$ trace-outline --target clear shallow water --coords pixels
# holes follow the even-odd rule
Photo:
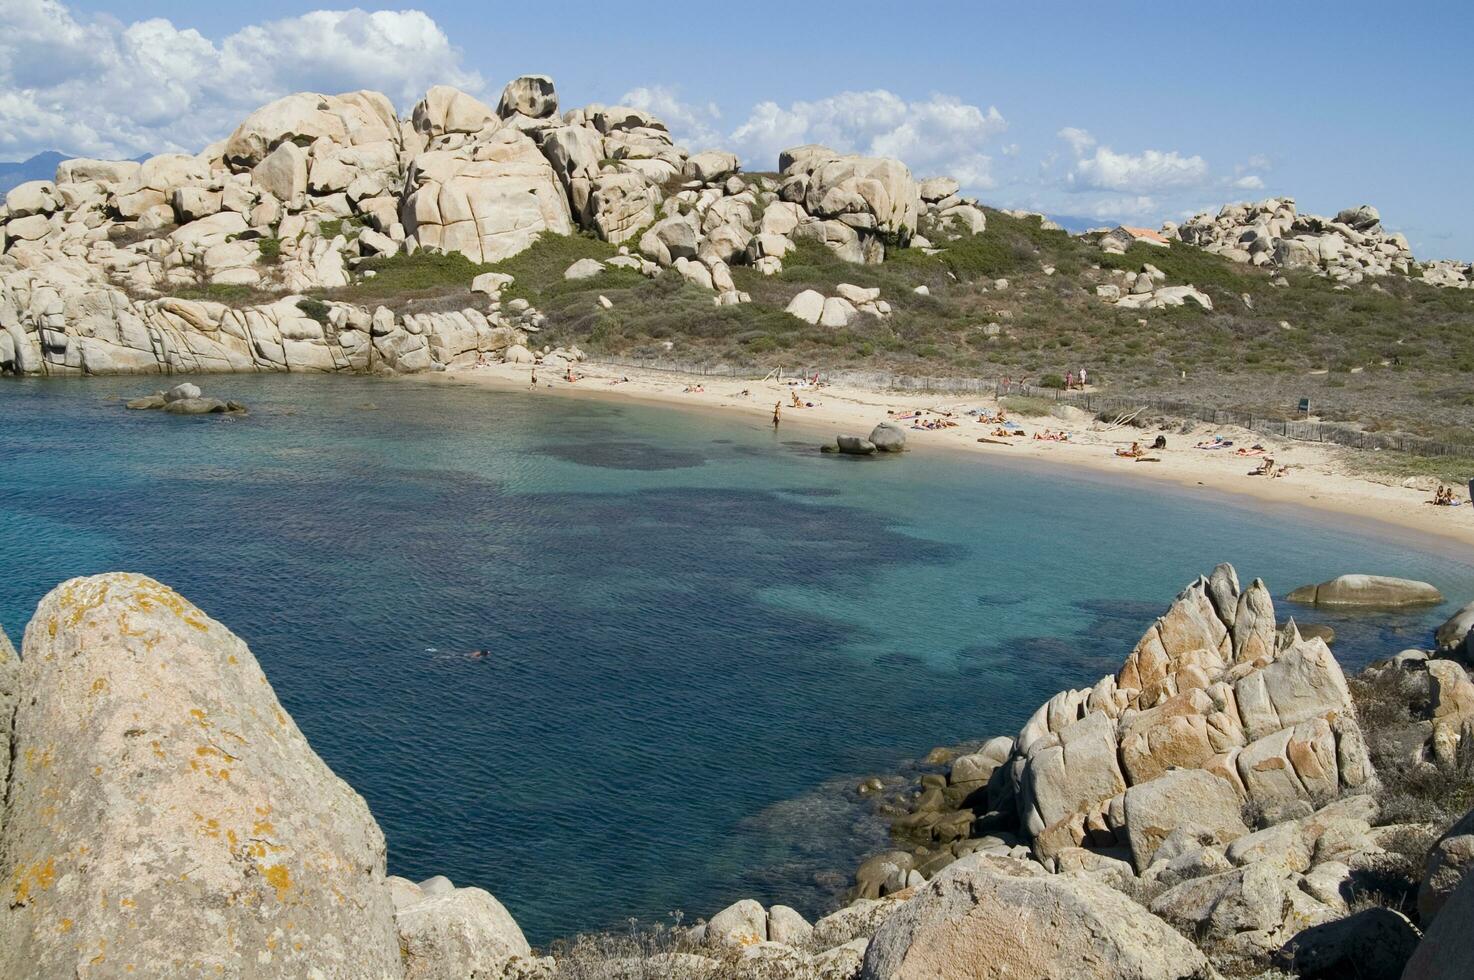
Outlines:
[[[39,598],[63,578],[118,568],[144,572],[171,584],[245,638],[317,752],[365,796],[389,839],[391,872],[417,878],[436,873],[488,888],[506,903],[534,942],[680,909],[695,919],[746,895],[818,911],[877,832],[854,808],[816,786],[886,770],[937,745],[1011,731],[1049,694],[1108,673],[1181,586],[1222,559],[1267,580],[1276,594],[1350,570],[1426,578],[1458,602],[1474,594],[1474,566],[1354,533],[1343,520],[1261,512],[1085,475],[925,454],[863,462],[818,455],[810,438],[728,418],[450,386],[335,378],[225,377],[202,380],[209,393],[248,402],[248,419],[180,418],[122,410],[117,399],[152,390],[150,379],[0,383],[0,620],[16,640]],[[1342,632],[1336,653],[1350,666],[1426,641],[1449,608],[1406,616],[1330,619]]]

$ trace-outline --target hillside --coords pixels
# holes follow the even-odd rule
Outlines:
[[[734,154],[678,146],[662,121],[639,109],[594,104],[562,111],[551,79],[529,75],[510,82],[496,107],[438,85],[403,119],[381,93],[296,94],[257,109],[230,136],[195,156],[172,154],[136,161],[63,160],[52,179],[12,187],[0,216],[0,371],[50,375],[254,370],[407,372],[468,367],[486,359],[561,361],[569,351],[748,372],[780,368],[984,379],[1057,387],[1066,373],[1087,367],[1094,388],[1127,398],[1155,398],[1290,417],[1304,398],[1319,418],[1458,442],[1474,417],[1465,377],[1474,362],[1474,266],[1419,260],[1368,204],[1327,217],[1299,213],[1289,198],[1226,206],[1162,228],[1071,234],[1040,215],[998,210],[963,195],[956,179],[913,175],[903,162],[802,145],[782,152],[774,172],[745,173]]]

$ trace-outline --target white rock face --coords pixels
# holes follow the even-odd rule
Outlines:
[[[402,970],[384,869],[385,842],[362,799],[319,759],[277,700],[251,653],[240,640],[177,593],[140,575],[112,574],[68,581],[43,599],[27,631],[14,729],[16,757],[0,859],[8,897],[0,919],[0,975],[69,976],[105,972],[174,975],[182,952],[202,970],[236,974],[245,962],[257,976],[399,977]]]
[[[786,312],[810,324],[817,324],[824,312],[825,306],[825,297],[816,290],[804,290],[795,296],[786,307]]]
[[[415,106],[412,116],[415,132],[432,138],[451,133],[474,134],[488,127],[496,128],[499,118],[493,110],[480,101],[454,87],[441,85],[431,88],[424,99]]]
[[[398,141],[399,125],[392,104],[381,93],[362,91],[335,96],[303,92],[286,96],[255,111],[226,140],[223,149],[224,159],[233,165],[249,168],[260,162],[282,142],[288,141],[303,145],[325,138],[334,144],[347,145]]]
[[[523,250],[543,231],[566,236],[574,230],[567,200],[553,171],[532,140],[516,130],[502,128],[458,150],[431,150],[417,157],[408,182],[413,189],[405,199],[401,217],[407,233],[415,235],[422,246],[463,253],[476,262],[493,263]]]

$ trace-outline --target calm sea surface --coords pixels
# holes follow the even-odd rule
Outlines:
[[[840,788],[946,743],[1012,731],[1047,696],[1114,670],[1139,634],[1192,577],[1227,559],[1277,593],[1350,570],[1425,578],[1458,603],[1474,595],[1472,565],[1359,532],[1351,520],[1255,510],[1082,473],[920,453],[864,461],[819,455],[812,439],[731,418],[446,385],[352,379],[239,376],[200,380],[207,393],[248,402],[249,418],[180,418],[122,410],[118,399],[154,389],[150,379],[0,383],[0,619],[16,641],[40,597],[66,577],[120,569],[144,572],[172,585],[245,638],[314,748],[367,799],[388,838],[390,871],[418,879],[438,872],[496,893],[535,942],[680,910],[693,920],[744,896],[820,912],[862,851],[877,847],[884,834]],[[1339,620],[1338,657],[1352,666],[1426,641],[1453,604],[1417,615]]]

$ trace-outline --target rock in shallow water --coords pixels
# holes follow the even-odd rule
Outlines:
[[[1408,606],[1437,604],[1443,601],[1443,596],[1434,586],[1420,581],[1382,576],[1355,574],[1341,576],[1318,585],[1301,586],[1288,595],[1289,601],[1314,605],[1351,606],[1367,608],[1399,608]]]

